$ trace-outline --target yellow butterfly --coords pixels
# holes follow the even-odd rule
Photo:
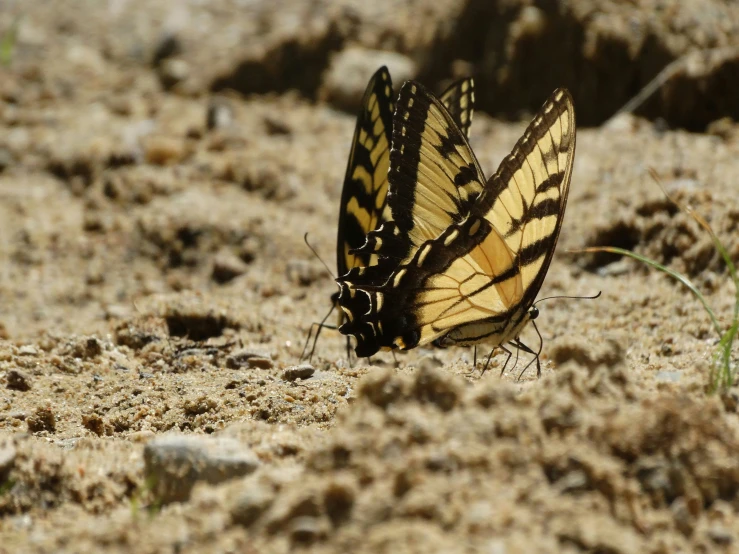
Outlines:
[[[390,217],[390,210],[387,204],[388,176],[395,96],[388,68],[382,65],[372,77],[366,87],[356,125],[342,190],[337,238],[337,269],[340,276],[353,268],[377,264],[377,255],[373,253],[363,253],[355,251],[365,243],[367,234],[378,227]],[[464,133],[468,135],[474,108],[474,85],[472,79],[466,78],[455,82],[443,93],[440,100]],[[311,358],[322,327],[332,327],[324,324],[337,304],[339,292],[331,296],[332,308],[320,323],[314,323],[305,343],[304,354],[314,327],[318,326],[310,356]],[[359,297],[347,302],[353,311],[361,311],[370,308],[367,297]],[[339,326],[342,322],[344,314],[340,311]],[[347,339],[347,354],[350,350],[349,339]]]
[[[395,116],[390,166],[388,203],[393,217],[372,234],[358,253],[380,255],[379,262],[372,267],[356,267],[337,279],[340,289],[339,303],[348,318],[339,331],[356,337],[358,356],[369,356],[381,349],[408,349],[430,343],[443,347],[487,342],[494,347],[508,343],[532,353],[518,338],[522,328],[539,314],[533,304],[552,259],[564,215],[575,153],[575,118],[573,101],[567,89],[557,89],[548,99],[494,175],[487,182],[467,140],[441,102],[418,83],[410,80],[402,87]],[[357,297],[369,298],[369,309],[361,311],[354,308]]]

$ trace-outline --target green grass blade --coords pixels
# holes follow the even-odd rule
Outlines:
[[[573,252],[584,252],[588,253],[603,252],[618,254],[630,257],[667,274],[682,284],[692,292],[701,303],[706,311],[719,337],[724,336],[721,327],[713,311],[708,304],[705,298],[693,283],[685,276],[651,259],[636,253],[632,251],[616,247],[589,247],[577,250]]]

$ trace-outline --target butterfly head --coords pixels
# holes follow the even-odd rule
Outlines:
[[[533,306],[529,309],[528,314],[528,319],[531,320],[535,320],[539,315],[539,309],[535,306]]]

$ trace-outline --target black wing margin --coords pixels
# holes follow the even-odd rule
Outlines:
[[[337,235],[337,272],[342,275],[352,268],[371,265],[374,260],[372,255],[355,251],[365,243],[366,235],[384,221],[387,199],[387,175],[389,164],[395,96],[388,68],[383,65],[371,78],[365,91],[357,121],[340,200],[340,211]]]

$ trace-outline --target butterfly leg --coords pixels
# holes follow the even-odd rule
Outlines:
[[[541,354],[543,347],[543,338],[534,320],[532,323],[539,338],[540,344],[538,351],[535,352],[525,344],[521,342],[519,336],[512,342],[517,348],[533,355],[534,359],[526,365],[519,376],[519,380],[528,367],[535,361],[537,366],[537,378],[540,378],[541,374],[540,354]]]
[[[391,354],[392,354],[394,360],[394,364],[396,368],[399,367],[399,363],[398,361],[394,350],[391,350]]]
[[[352,368],[351,346],[351,340],[349,336],[347,336],[346,339],[346,348],[347,362],[350,368]]]
[[[534,357],[523,369],[519,375],[517,380],[520,380],[524,372],[535,362],[537,366],[537,378],[541,377],[541,368],[539,356],[540,352],[533,351],[530,347],[521,342],[519,338],[517,338],[509,342],[513,345],[519,350],[533,355]]]
[[[316,346],[318,338],[322,329],[327,328],[336,329],[336,326],[325,323],[332,313],[336,306],[335,304],[332,304],[331,308],[324,318],[318,323],[314,322],[311,326],[300,357],[300,361],[304,360],[305,353],[311,336],[313,332],[313,328],[317,326],[317,330],[314,338],[313,345],[307,361],[311,362]]]
[[[502,377],[503,376],[508,363],[510,360],[512,356],[512,352],[503,346],[501,345],[498,347],[501,348],[507,355],[506,359],[501,370],[500,377]],[[491,354],[492,356],[492,351]]]
[[[489,365],[491,359],[494,353],[496,348],[494,347],[489,354],[483,367],[480,377],[482,377],[486,371]],[[475,353],[476,351],[476,346],[475,348]],[[475,366],[476,368],[476,363]]]
[[[476,369],[477,365],[477,345],[474,345],[473,348],[473,370]],[[491,354],[492,356],[492,351]],[[483,372],[484,374],[484,369]]]

